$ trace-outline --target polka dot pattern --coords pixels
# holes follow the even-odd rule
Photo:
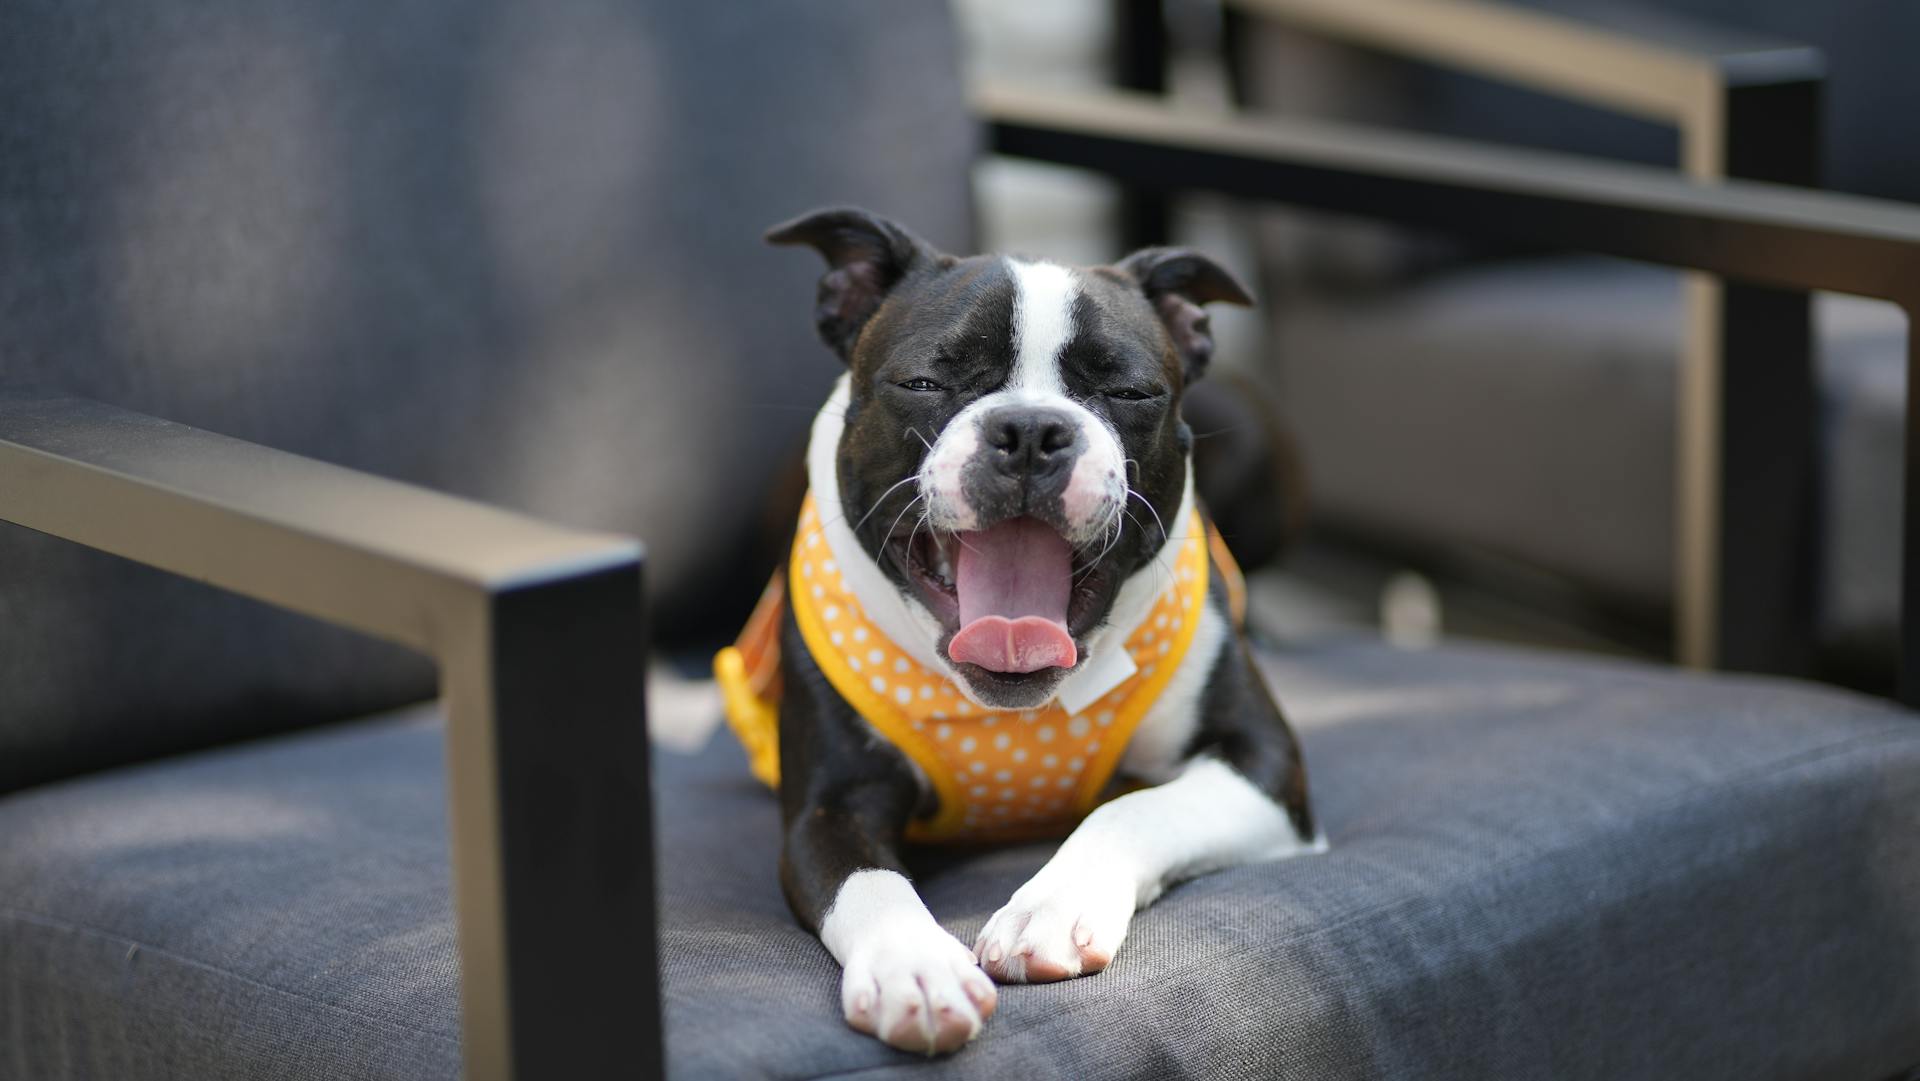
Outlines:
[[[821,537],[818,513],[810,498],[804,508],[789,572],[797,622],[822,671],[848,701],[920,766],[937,790],[941,806],[933,819],[914,823],[908,835],[917,840],[972,839],[997,836],[1040,836],[1065,832],[1091,809],[1106,787],[1132,729],[1177,666],[1205,600],[1208,570],[1207,532],[1197,513],[1171,553],[1169,584],[1126,643],[1136,672],[1080,713],[1070,713],[1056,703],[1036,710],[996,711],[967,700],[954,683],[898,647],[868,621],[858,597],[849,590]]]

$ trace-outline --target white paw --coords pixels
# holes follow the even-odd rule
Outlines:
[[[996,1009],[997,990],[962,943],[936,927],[897,933],[868,942],[845,964],[842,986],[842,1009],[849,1025],[900,1049],[932,1055],[955,1051],[973,1038]]]
[[[1137,902],[1137,887],[1130,877],[1082,868],[1056,867],[1050,864],[1025,885],[986,923],[973,951],[986,972],[1001,982],[1048,982],[1097,973],[1107,967],[1124,939]]]

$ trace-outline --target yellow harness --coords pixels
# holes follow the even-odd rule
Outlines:
[[[1152,610],[1124,642],[1136,671],[1084,710],[1071,714],[1056,702],[1035,710],[991,711],[969,701],[949,679],[922,666],[869,622],[857,597],[848,590],[822,532],[813,498],[807,497],[786,576],[775,575],[736,645],[720,651],[714,664],[730,725],[748,753],[753,774],[778,789],[779,630],[783,606],[791,597],[796,623],[813,659],[840,695],[923,771],[939,799],[934,815],[910,823],[906,836],[912,841],[997,840],[1062,834],[1099,803],[1135,728],[1184,659],[1206,603],[1210,549],[1234,595],[1237,621],[1240,598],[1238,572],[1219,537],[1194,510],[1187,530],[1173,538],[1172,571]]]

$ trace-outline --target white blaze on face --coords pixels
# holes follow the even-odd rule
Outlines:
[[[979,528],[979,516],[968,500],[963,485],[964,468],[985,446],[978,427],[982,415],[1001,406],[1015,404],[1056,408],[1073,419],[1081,452],[1063,495],[1071,542],[1086,545],[1110,528],[1125,497],[1124,455],[1117,437],[1108,424],[1068,395],[1062,370],[1064,351],[1075,335],[1074,307],[1081,290],[1076,272],[1061,265],[1006,259],[1006,265],[1015,283],[1012,319],[1012,367],[1004,387],[972,403],[949,423],[935,442],[920,471],[920,487],[926,498],[932,527],[950,532]]]

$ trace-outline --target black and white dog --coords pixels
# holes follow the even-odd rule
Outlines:
[[[894,223],[856,209],[817,211],[768,232],[770,243],[811,245],[828,261],[814,312],[818,332],[849,369],[816,420],[807,463],[811,495],[834,573],[900,655],[888,664],[937,673],[963,714],[1006,717],[1010,728],[1064,702],[1076,714],[1137,668],[1121,650],[1167,592],[1171,553],[1197,512],[1182,391],[1204,372],[1213,346],[1202,304],[1250,300],[1218,265],[1191,250],[1146,249],[1112,266],[1080,269],[1007,257],[945,255]],[[996,1007],[995,983],[1058,980],[1102,971],[1122,945],[1132,916],[1173,882],[1227,866],[1319,850],[1300,752],[1233,624],[1218,561],[1195,601],[1196,624],[1129,731],[1117,736],[1110,773],[1136,785],[1106,787],[1051,860],[990,919],[971,950],[940,927],[906,878],[900,852],[913,824],[941,813],[942,776],[876,728],[823,669],[817,646],[788,610],[779,624],[778,766],[785,831],[780,877],[792,909],[843,966],[842,1001],[846,1022],[897,1047],[930,1053],[954,1051],[974,1036]],[[795,564],[788,595],[808,587]]]

